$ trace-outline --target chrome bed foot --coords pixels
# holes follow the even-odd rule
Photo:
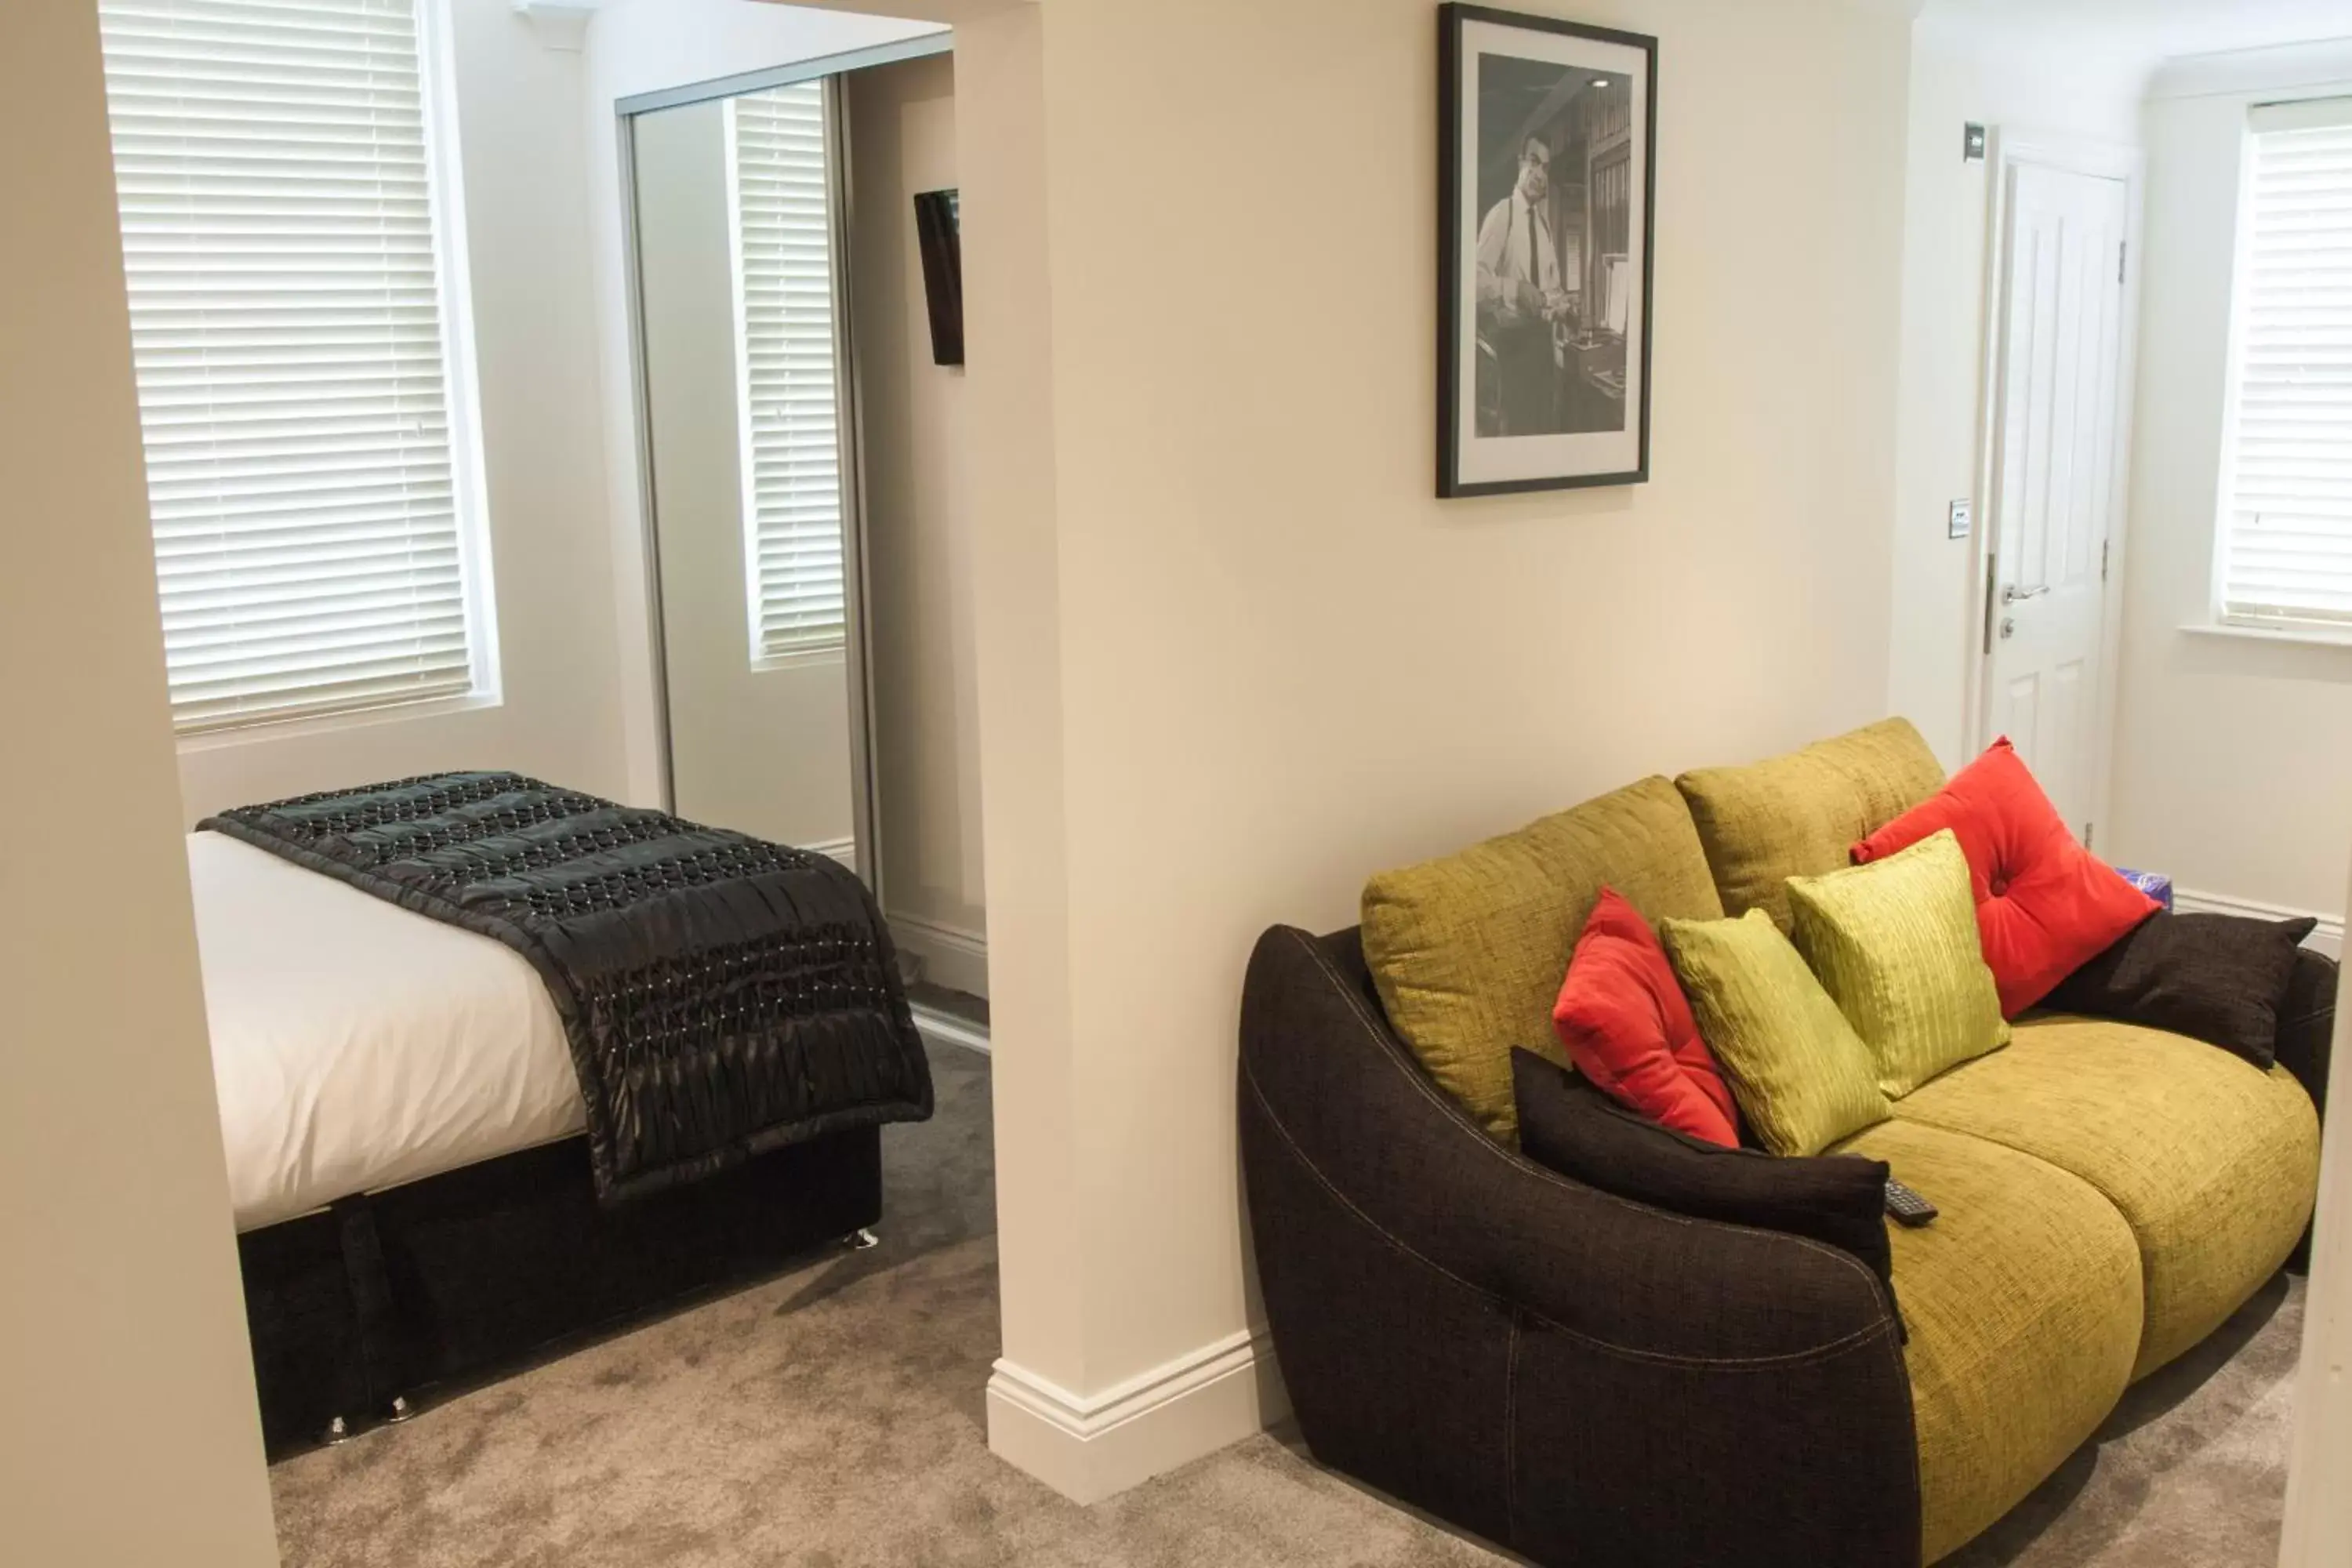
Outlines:
[[[855,1251],[868,1250],[879,1245],[879,1237],[869,1228],[862,1226],[842,1237],[842,1245],[848,1249]]]
[[[324,1439],[327,1446],[337,1446],[348,1440],[351,1435],[345,1417],[338,1415],[331,1418],[327,1427]]]
[[[394,1396],[391,1403],[387,1420],[392,1423],[402,1423],[410,1419],[417,1413],[404,1396]]]

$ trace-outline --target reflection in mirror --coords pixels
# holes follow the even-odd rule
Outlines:
[[[678,816],[852,858],[871,877],[873,845],[857,842],[864,795],[853,511],[845,487],[827,85],[811,81],[637,115],[632,124],[644,398],[673,809]]]

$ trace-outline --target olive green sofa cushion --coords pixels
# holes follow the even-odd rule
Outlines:
[[[2144,1328],[2134,1362],[2134,1378],[2156,1370],[2210,1334],[2277,1270],[2296,1245],[2312,1213],[2318,1169],[2319,1126],[2310,1097],[2284,1068],[2263,1069],[2200,1041],[2116,1022],[2044,1014],[2018,1021],[2009,1048],[1962,1065],[1894,1104],[1896,1120],[1969,1134],[2026,1153],[2081,1178],[2119,1212],[2136,1239],[2145,1285]],[[1906,1306],[1911,1297],[1898,1252],[1895,1275]],[[1952,1214],[1930,1186],[1914,1181],[1922,1193]]]
[[[1895,1174],[1939,1204],[1941,1216],[1924,1229],[1889,1226],[1896,1294],[1908,1337],[1904,1353],[1912,1384],[1921,1495],[1923,1562],[1933,1563],[1970,1540],[2039,1485],[2097,1429],[2126,1388],[2142,1331],[2141,1263],[2131,1229],[2113,1206],[2085,1182],[2000,1144],[1898,1118],[1864,1131],[1835,1149],[1886,1162]]]
[[[1702,1036],[1726,1074],[1747,1124],[1767,1151],[1783,1156],[1807,1156],[1890,1115],[1888,1102],[1876,1088],[1876,1065],[1866,1047],[1789,941],[1760,910],[1735,920],[1664,921],[1661,934],[1679,982],[1688,997]]]
[[[1686,773],[1675,781],[1689,807],[1726,913],[1735,916],[1763,908],[1785,932],[1792,922],[1784,882],[1791,876],[1816,876],[1849,865],[1851,845],[1934,794],[1945,782],[1941,766],[1910,722],[1891,719],[1785,755],[1745,766],[1704,768]]]
[[[1365,956],[1389,1019],[1433,1077],[1493,1134],[1507,1141],[1517,1135],[1509,1051],[1516,1045],[1565,1063],[1550,1015],[1577,939],[1604,885],[1612,887],[1653,922],[1667,916],[1710,920],[1722,914],[1706,861],[1681,796],[1664,777],[1653,777],[1443,858],[1374,876],[1362,891],[1361,914]]]
[[[1947,828],[1879,861],[1788,881],[1794,946],[1871,1052],[1879,1091],[1891,1099],[1905,1096],[1938,1073],[2006,1044],[2010,1037],[1994,977],[1983,957],[1969,864],[1954,833]]]

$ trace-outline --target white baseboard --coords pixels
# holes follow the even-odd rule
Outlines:
[[[991,1054],[991,1037],[987,1027],[966,1019],[926,1007],[918,1003],[910,1010],[918,1031],[928,1043],[934,1045],[953,1045],[985,1054]]]
[[[2282,920],[2309,916],[2320,922],[2304,945],[2341,960],[2345,920],[2341,917],[2176,887],[2174,894],[2175,908],[2180,913],[2212,912],[2270,920]]]
[[[800,847],[810,851],[825,855],[852,870],[856,870],[855,837],[843,837],[836,839],[807,844]]]
[[[1262,1329],[1242,1331],[1092,1396],[1079,1396],[1006,1359],[999,1359],[986,1389],[991,1451],[1083,1506],[1100,1500],[1261,1431],[1288,1414],[1287,1400],[1274,1369],[1269,1338]]]
[[[922,976],[931,983],[985,999],[988,994],[987,947],[985,934],[904,914],[891,913],[887,916],[900,951],[921,961]]]

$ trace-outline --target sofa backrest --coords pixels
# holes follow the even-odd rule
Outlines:
[[[1937,792],[1946,781],[1942,767],[1909,721],[1893,718],[1787,754],[1743,766],[1706,768],[1684,773],[1675,782],[1694,819],[1724,910],[1734,917],[1762,907],[1785,932],[1792,923],[1785,880],[1790,876],[1816,876],[1848,865],[1850,846]]]
[[[1517,1137],[1508,1051],[1516,1045],[1563,1060],[1549,1017],[1576,940],[1603,886],[1614,887],[1648,919],[1714,919],[1763,907],[1785,931],[1790,920],[1784,881],[1847,865],[1849,847],[1942,786],[1943,770],[1913,725],[1898,717],[1756,764],[1695,770],[1672,782],[1654,776],[1447,857],[1374,876],[1362,891],[1361,949],[1390,1024],[1433,1078],[1498,1139]]]
[[[1549,1018],[1573,946],[1604,885],[1613,887],[1647,918],[1714,919],[1724,912],[1689,811],[1673,783],[1655,776],[1447,857],[1373,877],[1362,893],[1362,939],[1366,957],[1390,1021],[1435,1079],[1497,1138],[1517,1136],[1509,1051],[1516,1045],[1563,1060]]]

